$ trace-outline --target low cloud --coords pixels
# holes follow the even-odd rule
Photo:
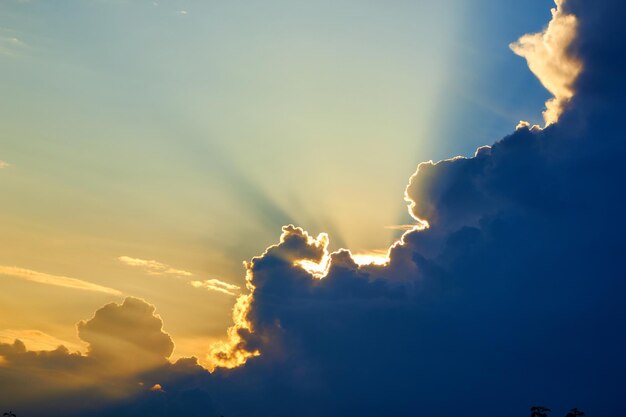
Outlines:
[[[169,335],[162,330],[162,320],[155,312],[155,307],[138,298],[127,297],[121,305],[114,303],[108,304],[97,310],[93,318],[77,323],[79,338],[89,344],[88,355],[93,358],[112,364],[117,363],[124,363],[127,369],[145,369],[165,363],[173,351],[174,345]]]
[[[56,347],[42,346],[41,341],[45,340],[46,345],[57,339],[38,331],[4,331],[0,343],[0,377],[2,381],[10,380],[16,383],[4,385],[0,393],[0,403],[13,406],[17,409],[24,410],[24,414],[35,414],[43,410],[37,404],[43,398],[64,398],[77,395],[82,398],[81,403],[60,400],[55,406],[55,413],[72,415],[76,408],[80,407],[79,415],[93,407],[92,412],[112,401],[119,401],[142,392],[158,391],[155,387],[161,387],[157,381],[145,384],[151,377],[145,373],[172,366],[167,360],[173,351],[174,345],[169,335],[163,331],[161,318],[155,313],[155,307],[141,299],[129,297],[120,304],[110,303],[97,310],[92,318],[77,324],[78,335],[87,346],[87,353],[71,353],[64,344]],[[193,369],[195,362],[188,359],[182,363],[190,362]],[[16,338],[12,341],[4,342],[12,336]],[[31,344],[34,338],[36,345]]]
[[[0,160],[0,169],[4,169],[9,167],[12,166],[8,163],[4,161]]]
[[[0,343],[12,343],[17,339],[24,343],[26,349],[33,351],[42,351],[46,350],[50,351],[55,349],[59,346],[64,346],[73,351],[80,351],[84,349],[84,346],[80,346],[74,343],[59,339],[51,335],[41,331],[32,329],[20,330],[5,329],[0,331]]]
[[[62,287],[80,290],[98,292],[111,295],[120,296],[124,294],[121,291],[89,282],[80,279],[63,276],[55,275],[17,267],[0,265],[0,275],[8,276],[42,284]]]

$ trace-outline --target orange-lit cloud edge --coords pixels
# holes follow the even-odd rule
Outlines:
[[[248,317],[254,300],[253,267],[255,261],[259,260],[295,233],[306,239],[308,245],[322,251],[322,255],[318,262],[306,259],[293,259],[293,264],[307,272],[312,279],[324,279],[331,267],[333,254],[347,253],[359,267],[388,265],[392,250],[405,244],[405,237],[412,233],[422,231],[430,227],[428,220],[415,215],[414,209],[418,202],[408,196],[408,187],[419,177],[421,168],[464,157],[457,157],[437,162],[430,161],[419,164],[416,171],[410,178],[404,196],[409,213],[416,223],[411,225],[387,226],[404,231],[403,235],[385,251],[374,251],[367,253],[353,253],[348,249],[340,249],[332,253],[328,252],[329,236],[325,232],[313,237],[301,228],[289,225],[283,227],[279,243],[269,246],[261,255],[244,262],[247,294],[239,294],[239,287],[216,280],[189,282],[195,287],[224,293],[230,295],[238,295],[232,311],[233,325],[228,328],[225,339],[209,346],[206,356],[199,359],[199,364],[210,371],[220,368],[233,368],[244,365],[249,359],[263,354],[258,350],[247,351],[241,332],[253,333],[254,329]],[[552,9],[552,19],[544,31],[525,35],[510,46],[513,51],[527,60],[530,69],[553,96],[545,104],[546,109],[543,113],[545,126],[556,123],[574,95],[573,84],[583,70],[581,61],[570,54],[569,47],[577,34],[577,20],[574,15],[566,13],[563,8],[565,0],[555,0],[556,7]],[[115,290],[67,277],[35,276],[32,271],[21,270],[19,275],[12,269],[3,273],[44,283],[121,295]],[[176,269],[156,261],[121,256],[117,259],[128,266],[141,268],[150,275],[168,275],[187,277],[194,275],[186,271]],[[147,305],[147,317],[154,316],[154,307],[137,298],[127,298],[118,308],[130,302],[143,302]],[[523,121],[516,128],[542,129]],[[491,150],[488,145],[477,149],[475,156]],[[38,344],[33,341],[33,346],[44,347],[44,339]],[[31,331],[28,335],[37,336],[36,332]],[[157,384],[150,389],[161,389]],[[110,304],[102,308],[115,308]],[[0,354],[0,367],[4,359]]]

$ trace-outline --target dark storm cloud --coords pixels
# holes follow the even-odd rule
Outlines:
[[[384,416],[397,415],[501,417],[526,415],[531,404],[549,404],[558,416],[574,405],[595,416],[618,416],[626,409],[626,331],[626,267],[624,260],[626,185],[626,141],[622,132],[626,28],[621,22],[625,9],[621,2],[571,0],[563,6],[578,17],[578,36],[568,50],[583,63],[583,72],[573,88],[576,93],[558,122],[542,130],[521,128],[489,147],[479,149],[475,157],[421,164],[405,191],[415,217],[429,222],[429,229],[409,231],[390,251],[388,264],[359,266],[345,250],[328,255],[326,235],[315,238],[293,225],[284,228],[280,241],[247,264],[249,295],[240,296],[230,342],[211,351],[209,360],[237,363],[246,361],[244,366],[207,373],[191,358],[157,366],[140,374],[147,387],[158,383],[162,390],[139,390],[137,394],[82,415],[160,415],[289,416]],[[2,345],[0,352],[12,365],[14,356],[27,354],[21,345]],[[169,355],[159,336],[153,344],[163,359]],[[45,353],[68,359],[68,352]],[[14,372],[17,365],[1,368]],[[87,360],[79,356],[69,362]]]
[[[626,268],[622,262],[626,224],[622,213],[626,200],[625,143],[620,124],[624,82],[619,74],[626,70],[623,60],[624,31],[616,18],[624,8],[619,2],[592,3],[572,0],[566,10],[577,15],[581,34],[568,49],[584,64],[581,78],[573,87],[577,95],[566,107],[561,121],[543,130],[522,128],[488,148],[481,148],[475,157],[422,164],[406,190],[413,216],[429,221],[430,229],[410,232],[390,252],[387,266],[357,266],[346,251],[333,254],[326,277],[318,280],[297,264],[300,255],[312,250],[311,260],[322,260],[318,244],[293,227],[285,230],[280,244],[249,264],[250,282],[255,289],[247,318],[254,332],[242,331],[240,348],[260,350],[262,356],[250,359],[244,367],[213,374],[227,382],[221,404],[234,415],[345,415],[507,416],[524,415],[531,404],[548,403],[559,413],[575,405],[604,416],[618,415],[624,407],[626,337],[622,329],[626,324]]]

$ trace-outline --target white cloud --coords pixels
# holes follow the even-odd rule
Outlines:
[[[0,160],[0,169],[2,169],[7,168],[11,166],[12,165],[2,160]]]
[[[568,48],[576,37],[578,24],[576,16],[564,12],[563,7],[565,0],[554,0],[557,7],[552,9],[552,19],[547,27],[543,32],[523,35],[517,42],[511,44],[510,48],[518,55],[525,58],[531,71],[536,75],[544,87],[554,96],[545,103],[546,109],[543,113],[544,121],[546,126],[556,123],[564,110],[565,105],[569,102],[574,95],[573,84],[582,70],[582,64],[579,60],[568,53]]]
[[[108,287],[102,286],[78,279],[64,276],[59,276],[22,268],[10,266],[0,266],[0,275],[9,276],[42,284],[89,291],[98,292],[119,296],[124,295],[120,291]]]

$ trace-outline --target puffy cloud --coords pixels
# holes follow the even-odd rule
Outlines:
[[[538,78],[543,85],[554,97],[545,103],[546,109],[543,113],[545,124],[547,126],[557,122],[565,107],[574,95],[574,83],[582,69],[582,64],[578,57],[572,55],[570,47],[576,36],[577,28],[577,19],[574,14],[568,13],[564,10],[565,0],[555,0],[556,8],[552,9],[552,19],[543,32],[523,35],[517,42],[510,44],[511,49],[518,55],[526,59],[530,69]]]
[[[97,310],[93,318],[77,323],[78,335],[87,345],[87,353],[71,352],[63,345],[53,349],[35,350],[44,347],[41,342],[43,338],[48,343],[56,339],[41,332],[31,331],[3,332],[4,340],[9,336],[26,337],[33,350],[28,349],[23,341],[17,338],[11,343],[0,342],[0,378],[4,381],[12,381],[0,390],[0,403],[12,405],[33,415],[41,415],[49,412],[51,403],[60,408],[54,412],[70,414],[76,411],[80,414],[86,410],[90,412],[113,401],[119,401],[137,394],[141,390],[136,381],[143,378],[146,372],[170,366],[167,358],[171,355],[174,345],[169,335],[162,330],[162,321],[155,313],[155,307],[140,299],[129,297],[121,304],[111,303]],[[50,403],[41,408],[32,398],[47,399]],[[83,396],[90,401],[75,401]]]
[[[121,364],[127,370],[133,370],[150,368],[164,363],[173,351],[174,345],[169,335],[162,330],[162,319],[155,314],[155,307],[140,299],[129,297],[120,305],[114,303],[108,304],[96,311],[94,317],[87,321],[80,321],[77,326],[79,338],[89,344],[88,351],[89,356],[98,360],[104,361],[112,365]]]
[[[7,168],[11,166],[10,164],[4,161],[0,160],[0,169],[2,169]]]
[[[50,285],[74,289],[89,291],[99,292],[111,295],[119,296],[123,295],[121,292],[115,289],[91,283],[80,279],[63,276],[55,275],[23,268],[11,266],[4,266],[0,265],[0,275],[9,276],[46,285]]]

